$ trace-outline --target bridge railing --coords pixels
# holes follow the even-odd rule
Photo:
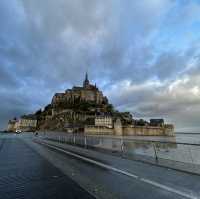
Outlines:
[[[190,170],[191,172],[200,173],[200,144],[194,144],[174,142],[162,141],[157,141],[143,140],[123,138],[112,137],[100,136],[88,136],[81,134],[52,133],[44,133],[46,134],[41,134],[43,138],[49,140],[67,144],[76,145],[80,147],[88,148],[114,154],[119,155],[125,158],[143,161],[147,161],[154,164],[159,164],[163,166],[171,167],[184,170]]]

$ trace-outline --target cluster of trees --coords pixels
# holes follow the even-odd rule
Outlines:
[[[91,111],[91,109],[96,109],[101,108],[106,105],[107,112],[113,112],[114,110],[113,106],[111,105],[113,104],[109,104],[107,105],[104,103],[100,105],[94,102],[90,101],[85,101],[81,100],[81,98],[79,97],[77,98],[72,101],[71,99],[67,101],[60,101],[60,102],[56,104],[55,108],[64,109],[72,109],[76,111]]]
[[[42,112],[42,109],[37,110],[34,115],[38,116],[45,115],[43,116],[47,115],[51,115],[52,107],[52,105],[51,104],[47,104],[49,105],[45,106],[44,110]]]
[[[138,119],[140,120],[135,120],[135,125],[140,126],[145,126],[150,124],[146,121],[142,119]]]

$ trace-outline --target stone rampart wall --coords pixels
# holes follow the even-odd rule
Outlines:
[[[84,133],[87,135],[113,135],[113,128],[109,128],[100,126],[99,127],[93,126],[86,126],[84,130]]]
[[[123,135],[126,136],[136,135],[147,136],[173,136],[174,132],[173,128],[167,127],[153,127],[139,126],[136,126],[132,127],[123,127]]]
[[[173,127],[156,127],[138,126],[125,126],[121,127],[122,132],[121,136],[172,136],[174,135],[174,131]],[[100,127],[94,126],[86,126],[84,132],[89,135],[119,135],[116,130],[116,128],[110,128],[104,127],[98,126]]]

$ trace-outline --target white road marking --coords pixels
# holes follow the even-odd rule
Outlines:
[[[165,190],[190,199],[200,199],[200,197],[194,196],[193,194],[189,194],[167,186],[154,181],[143,178],[141,178],[138,176],[123,170],[119,169],[116,168],[105,164],[88,158],[77,154],[75,153],[70,152],[60,148],[44,142],[38,142],[45,145],[49,147],[57,150],[62,152],[66,154],[83,160],[101,167],[104,168],[108,169],[121,174],[128,176],[146,183],[151,185]]]
[[[156,182],[154,181],[149,180],[144,178],[140,178],[140,180],[147,183],[159,188],[166,190],[170,192],[172,192],[185,197],[187,198],[198,199],[197,197],[193,196],[191,195],[193,194],[188,194],[183,192],[167,186]]]

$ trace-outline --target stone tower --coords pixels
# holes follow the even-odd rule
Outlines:
[[[114,134],[118,136],[123,136],[123,132],[122,123],[120,118],[117,118],[117,119],[114,124]]]

